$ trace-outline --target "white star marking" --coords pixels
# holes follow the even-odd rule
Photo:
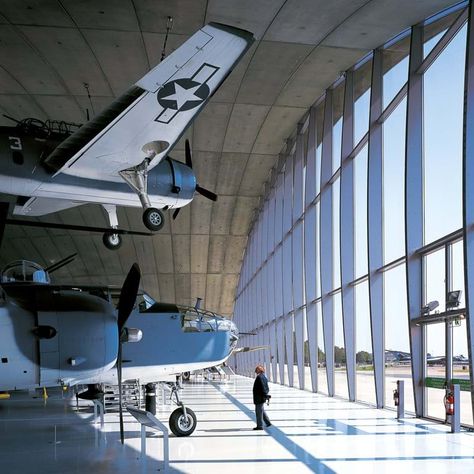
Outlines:
[[[175,93],[161,98],[163,99],[170,100],[175,100],[177,103],[177,109],[179,110],[186,102],[191,101],[202,101],[203,99],[195,95],[195,91],[201,87],[201,83],[196,86],[188,89],[184,88],[177,83],[174,83]]]

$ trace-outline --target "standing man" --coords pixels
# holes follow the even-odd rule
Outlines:
[[[261,365],[257,365],[255,370],[256,376],[253,387],[253,399],[255,406],[256,422],[257,426],[252,430],[263,430],[263,423],[264,421],[267,427],[271,426],[271,423],[264,409],[264,403],[270,398],[269,391],[268,383],[267,379],[265,375],[265,368]]]

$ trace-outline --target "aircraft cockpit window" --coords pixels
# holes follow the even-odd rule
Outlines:
[[[152,297],[145,293],[138,295],[137,299],[139,311],[140,313],[145,312],[156,304],[156,302]]]
[[[7,265],[3,270],[1,274],[1,283],[38,283],[49,284],[50,282],[49,274],[39,265],[33,262],[24,260],[18,260],[20,261],[15,261]]]
[[[216,315],[213,313],[192,308],[182,309],[182,328],[184,332],[204,332],[227,331],[232,331],[234,326],[232,321]]]
[[[203,314],[201,314],[195,311],[187,310],[182,316],[182,325],[184,332],[212,332],[217,330],[216,328],[215,321]]]

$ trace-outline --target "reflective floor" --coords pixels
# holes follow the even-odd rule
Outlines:
[[[272,399],[267,412],[274,426],[262,431],[252,431],[255,426],[251,393],[253,380],[236,376],[227,381],[195,381],[185,385],[183,400],[195,411],[198,421],[197,429],[191,437],[177,438],[171,435],[169,440],[170,472],[197,473],[302,473],[306,472],[337,473],[461,473],[474,472],[474,433],[450,434],[448,427],[413,418],[396,421],[394,412],[372,408],[277,385],[270,384]],[[140,426],[127,414],[125,418],[125,446],[120,445],[117,413],[106,413],[104,427],[94,423],[93,410],[86,401],[77,410],[74,401],[59,392],[50,392],[46,402],[41,397],[34,399],[26,393],[13,393],[11,400],[0,401],[0,474],[77,473],[150,473],[163,472],[163,441],[161,435],[147,432],[147,457],[140,459]],[[174,406],[166,405],[157,412],[157,418],[166,423]]]

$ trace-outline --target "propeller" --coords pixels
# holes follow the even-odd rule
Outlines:
[[[192,169],[193,167],[192,162],[192,158],[190,144],[188,139],[186,139],[185,144],[185,162],[188,167]]]
[[[134,263],[130,269],[122,287],[117,308],[118,310],[118,316],[117,323],[118,327],[119,341],[117,359],[117,374],[119,390],[119,408],[120,430],[120,435],[121,443],[124,444],[124,431],[122,405],[122,345],[125,334],[125,325],[133,309],[136,299],[138,291],[141,275],[139,267],[137,263]]]
[[[200,194],[205,197],[215,202],[219,198],[216,194],[196,184],[195,190]],[[193,168],[191,150],[190,144],[188,139],[186,139],[185,144],[185,162],[188,167],[192,169]],[[177,208],[173,213],[173,221],[178,215],[181,208]]]
[[[215,202],[217,201],[218,197],[216,194],[198,185],[196,185],[196,191],[203,196]]]

